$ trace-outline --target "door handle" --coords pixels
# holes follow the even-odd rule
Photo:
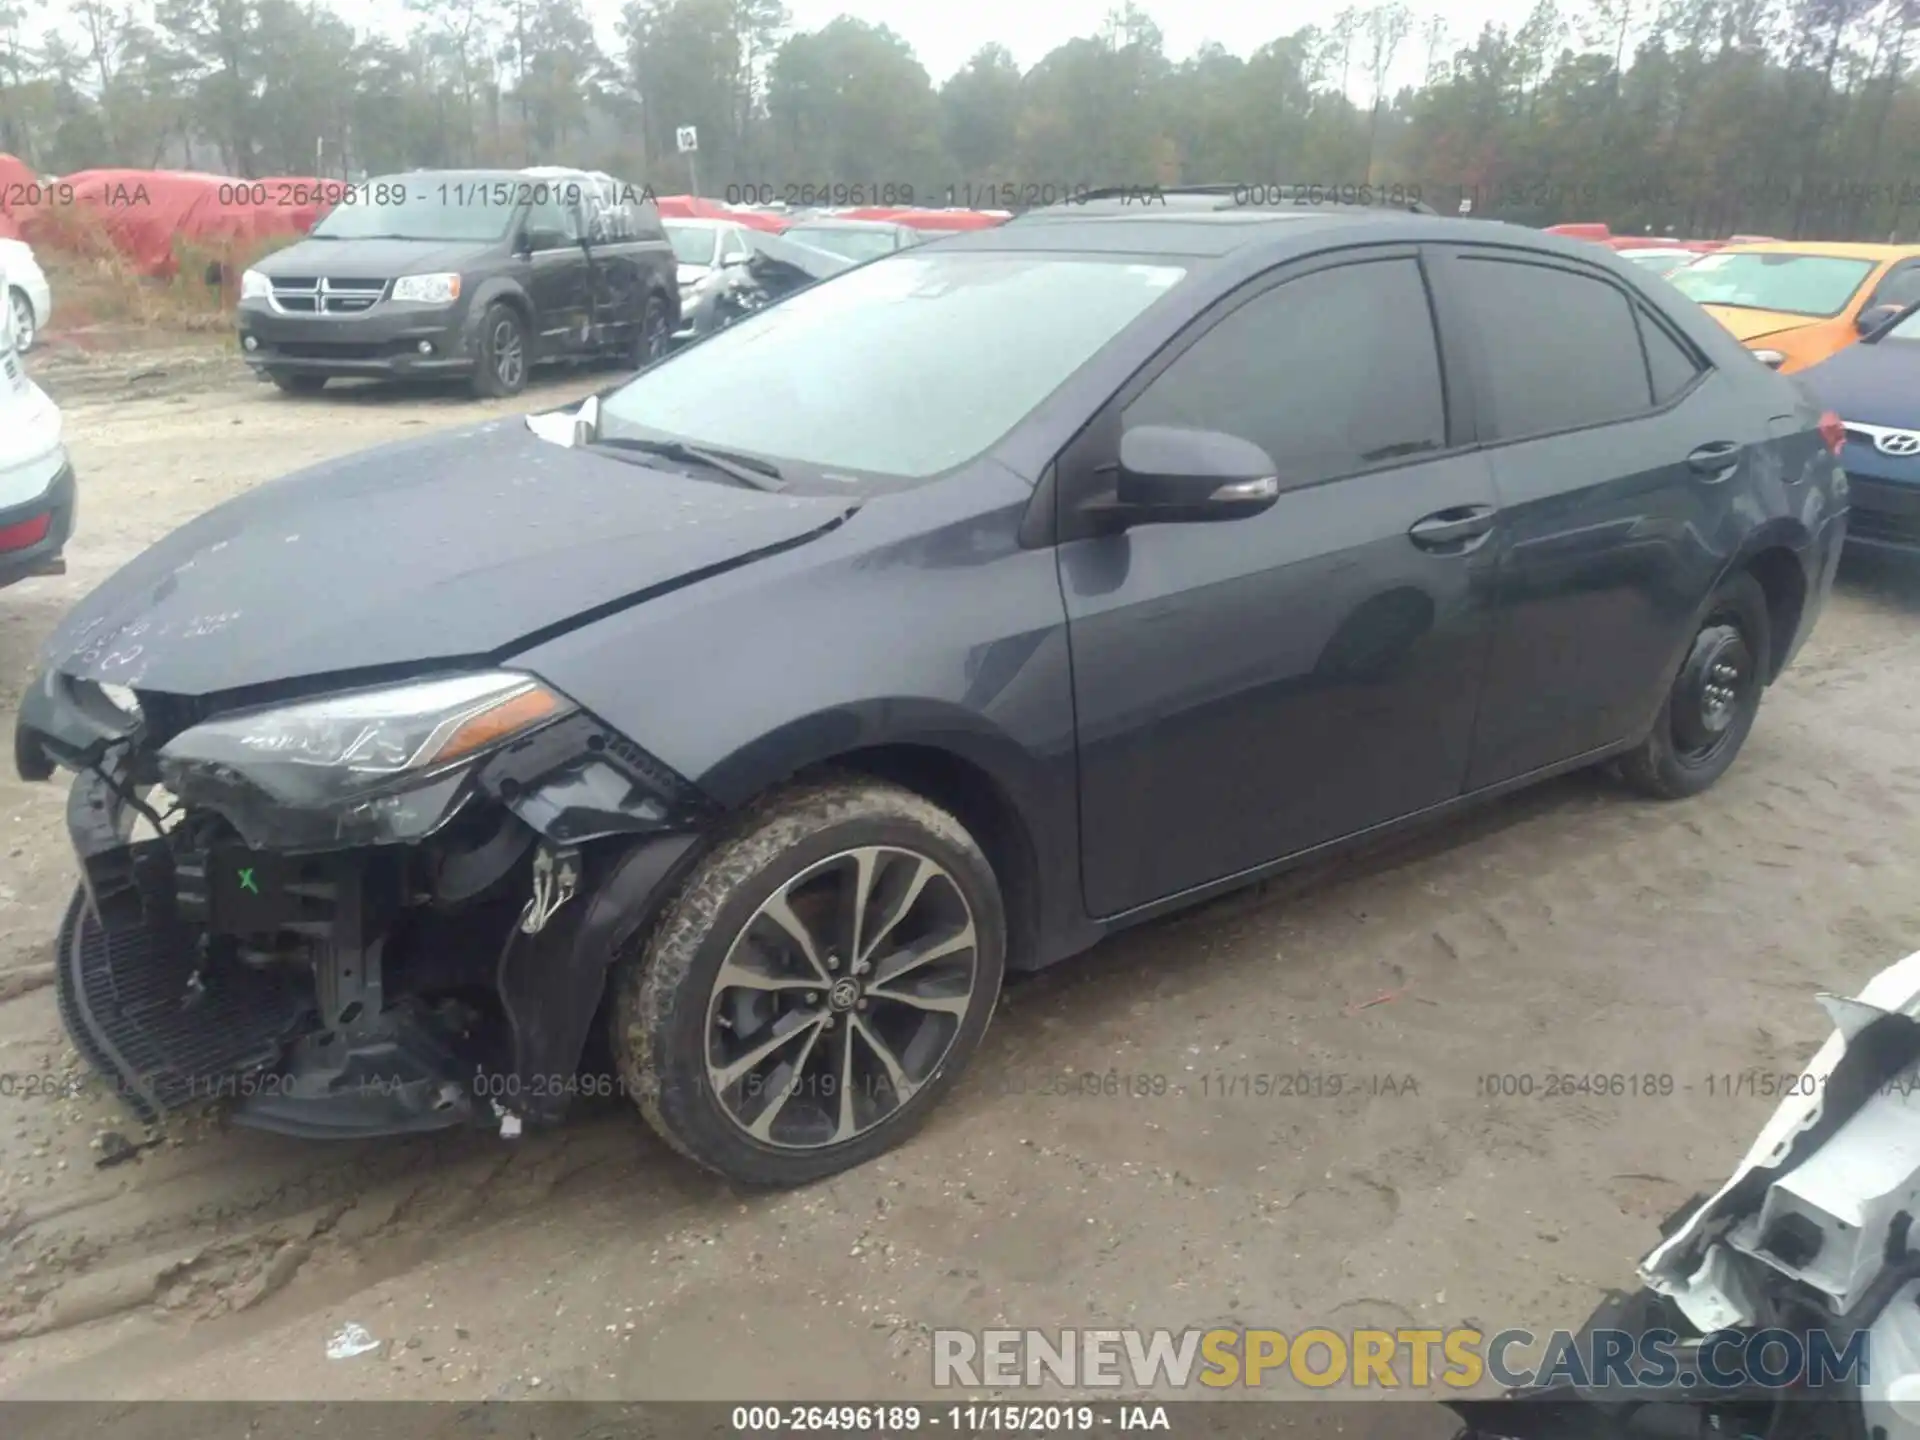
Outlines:
[[[1696,473],[1709,476],[1718,476],[1737,465],[1740,459],[1743,447],[1735,441],[1717,441],[1702,445],[1691,452],[1687,458],[1688,465]]]
[[[1496,515],[1494,507],[1486,505],[1462,505],[1436,512],[1414,523],[1407,532],[1412,542],[1424,549],[1445,550],[1461,545],[1463,550],[1474,547],[1462,543],[1482,539],[1492,531]]]

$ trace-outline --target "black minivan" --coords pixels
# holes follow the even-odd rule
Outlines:
[[[243,275],[236,323],[243,356],[255,371],[290,393],[315,393],[335,376],[400,379],[464,375],[481,396],[509,396],[522,390],[535,363],[619,356],[640,367],[663,353],[679,319],[674,255],[650,191],[596,172],[544,167],[521,170],[417,171],[342,186],[340,200],[301,242],[266,257]]]

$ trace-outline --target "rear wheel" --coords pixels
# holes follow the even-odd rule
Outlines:
[[[1754,723],[1765,684],[1771,637],[1765,593],[1753,575],[1743,572],[1727,579],[1713,596],[1653,728],[1641,745],[1620,759],[1621,772],[1631,786],[1657,798],[1682,798],[1707,790],[1731,766]]]
[[[713,1170],[749,1184],[792,1185],[858,1165],[908,1138],[953,1084],[978,1046],[991,1016],[1005,967],[1005,922],[997,881],[982,851],[953,817],[903,788],[851,777],[807,786],[764,801],[702,861],[616,984],[611,1039],[623,1081],[654,1128],[680,1152]]]
[[[639,329],[635,335],[629,360],[635,369],[644,369],[665,355],[671,344],[671,329],[666,301],[656,293],[648,293]]]
[[[528,377],[529,351],[525,325],[513,307],[503,302],[496,302],[488,308],[482,319],[473,385],[475,392],[482,397],[501,398],[518,394],[525,386]]]
[[[269,372],[269,377],[276,386],[285,393],[300,395],[318,394],[327,384],[328,376],[274,370]]]

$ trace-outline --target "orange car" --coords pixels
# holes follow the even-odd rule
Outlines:
[[[1726,246],[1669,274],[1668,280],[1704,308],[1766,363],[1787,374],[1824,360],[1920,298],[1920,245],[1901,245],[1770,241]]]

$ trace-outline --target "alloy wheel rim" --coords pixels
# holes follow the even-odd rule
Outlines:
[[[657,360],[665,353],[668,336],[664,309],[657,301],[649,302],[643,324],[645,329],[644,356],[647,364]]]
[[[1676,751],[1683,762],[1698,765],[1714,759],[1734,734],[1738,717],[1748,703],[1756,678],[1756,667],[1742,631],[1727,620],[1712,620],[1701,629],[1676,682],[1671,710]]]
[[[496,374],[502,383],[511,386],[519,382],[522,372],[522,346],[517,329],[510,320],[503,319],[496,324],[493,336]]]
[[[709,992],[705,1029],[707,1079],[723,1114],[753,1141],[774,1149],[811,1150],[848,1143],[898,1114],[937,1074],[975,1003],[979,977],[978,932],[971,905],[949,871],[926,855],[899,846],[852,848],[811,865],[767,897],[737,934]]]

